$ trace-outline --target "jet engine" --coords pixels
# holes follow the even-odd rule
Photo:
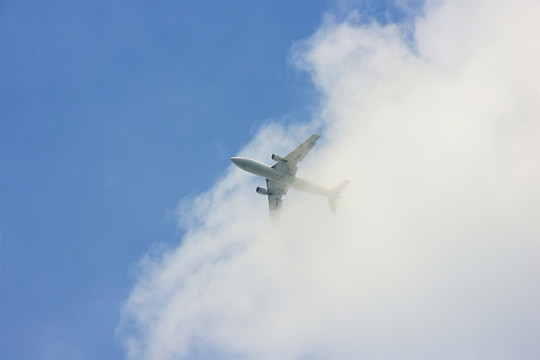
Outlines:
[[[281,156],[276,154],[272,154],[271,159],[275,161],[282,162],[287,162],[289,161],[285,159],[285,158]]]
[[[257,193],[263,195],[269,195],[269,193],[267,189],[259,187],[257,187],[256,190]]]

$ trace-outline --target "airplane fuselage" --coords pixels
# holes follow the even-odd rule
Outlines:
[[[235,157],[230,160],[237,166],[246,171],[286,185],[292,188],[311,193],[326,196],[328,196],[331,191],[319,185],[304,179],[284,173],[284,172],[277,170],[266,164],[252,159],[240,157]]]

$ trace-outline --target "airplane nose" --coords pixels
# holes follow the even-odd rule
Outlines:
[[[241,167],[241,162],[240,158],[236,157],[231,157],[230,159],[232,163],[239,167]]]
[[[238,167],[244,170],[246,170],[248,159],[241,157],[231,157],[230,160]]]

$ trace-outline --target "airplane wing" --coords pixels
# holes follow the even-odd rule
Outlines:
[[[314,134],[295,149],[284,158],[287,161],[279,161],[272,167],[278,170],[286,173],[292,176],[296,174],[298,168],[297,166],[298,162],[302,161],[307,154],[313,147],[320,136],[315,134]]]
[[[297,163],[301,161],[313,147],[320,136],[318,135],[313,135],[305,141],[289,154],[285,157],[286,160],[290,162]]]
[[[288,192],[288,187],[285,185],[272,180],[266,179],[268,195],[268,198],[270,213],[272,216],[277,214],[281,208],[283,200],[280,198]]]

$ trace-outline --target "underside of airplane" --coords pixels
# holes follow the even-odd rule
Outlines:
[[[294,188],[303,191],[328,197],[329,206],[332,212],[336,212],[336,203],[340,193],[345,189],[350,180],[345,180],[333,188],[329,189],[304,179],[297,177],[298,163],[304,159],[308,152],[312,149],[320,135],[313,135],[305,141],[285,157],[276,154],[272,154],[271,159],[277,162],[272,166],[251,159],[240,157],[232,157],[231,160],[235,165],[246,171],[266,178],[266,188],[256,187],[257,193],[267,196],[271,215],[274,216],[278,215],[283,203],[282,197],[287,194],[289,188]]]

